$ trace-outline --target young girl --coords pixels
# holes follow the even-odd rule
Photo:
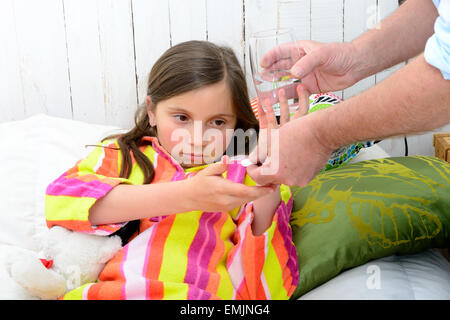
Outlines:
[[[72,230],[100,235],[120,234],[125,244],[121,251],[107,263],[97,282],[86,284],[65,294],[64,299],[288,299],[296,287],[299,275],[296,250],[292,242],[289,221],[292,205],[292,195],[289,186],[258,186],[246,173],[246,168],[238,161],[231,161],[224,155],[231,140],[228,130],[259,128],[248,98],[245,77],[233,52],[229,49],[204,41],[190,41],[175,46],[166,51],[154,65],[149,76],[146,104],[136,115],[136,127],[124,134],[107,138],[87,156],[49,185],[46,192],[46,218],[48,227],[58,225]],[[199,127],[222,133],[223,141],[214,145],[211,153],[204,153],[208,144],[202,137]],[[259,107],[261,127],[269,127],[274,124],[273,110],[268,108],[267,115]],[[194,139],[174,140],[174,133],[181,131]],[[174,152],[178,148],[183,152]]]

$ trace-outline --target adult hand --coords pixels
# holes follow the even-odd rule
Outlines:
[[[271,187],[255,186],[249,186],[226,179],[221,175],[227,170],[229,159],[227,156],[223,156],[221,162],[212,164],[200,171],[190,179],[185,180],[186,184],[185,193],[188,208],[192,210],[199,210],[212,212],[219,211],[230,211],[244,204],[266,195],[275,189]]]
[[[297,85],[297,92],[299,99],[299,108],[291,118],[289,114],[286,95],[285,97],[281,91],[280,98],[280,126],[276,125],[273,119],[275,118],[272,108],[266,106],[266,114],[259,105],[260,126],[269,126],[273,129],[279,130],[279,137],[278,141],[269,140],[270,142],[264,142],[265,135],[259,136],[258,147],[249,156],[253,163],[262,163],[261,167],[257,165],[252,165],[247,168],[247,172],[252,179],[259,185],[276,185],[280,184],[304,186],[324,167],[334,149],[327,146],[314,135],[315,130],[312,123],[308,117],[303,116],[307,114],[309,107],[309,92],[301,85]],[[267,152],[259,152],[264,149],[264,143],[270,145],[275,143],[279,146],[275,155],[270,147],[266,148]],[[272,119],[267,122],[267,118]],[[269,136],[273,139],[273,134]],[[261,137],[263,139],[260,146]]]
[[[293,76],[300,79],[305,89],[312,93],[319,93],[340,90],[348,87],[359,81],[357,62],[358,59],[357,52],[352,43],[323,43],[307,40],[283,44],[275,47],[266,53],[263,57],[260,63],[262,67],[271,70],[290,70]],[[295,84],[286,91],[288,98],[294,97],[295,93]]]

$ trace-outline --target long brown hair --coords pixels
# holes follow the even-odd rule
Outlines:
[[[193,40],[181,43],[170,48],[156,61],[151,70],[148,81],[147,94],[151,100],[151,107],[156,108],[158,103],[177,95],[225,80],[231,92],[234,111],[237,117],[237,123],[235,129],[241,129],[245,131],[252,128],[259,132],[258,123],[250,104],[245,76],[237,58],[232,49],[224,46],[219,46],[210,42]],[[126,133],[106,137],[102,141],[116,137],[122,154],[120,177],[128,178],[132,168],[132,161],[131,152],[144,175],[144,185],[152,182],[154,175],[154,167],[148,158],[139,149],[142,136],[158,136],[155,127],[150,127],[146,104],[144,104],[139,107],[135,115],[135,127]],[[246,142],[246,153],[249,153],[249,146]]]
[[[253,112],[250,104],[245,76],[237,58],[232,49],[224,46],[219,46],[207,41],[187,41],[174,46],[167,50],[156,62],[153,66],[148,79],[147,94],[151,100],[151,108],[156,108],[158,103],[177,95],[225,80],[232,95],[233,108],[237,118],[236,129],[242,129],[244,132],[249,129],[255,129],[257,134],[259,130],[259,124]],[[151,183],[154,177],[154,168],[151,162],[139,148],[142,144],[141,137],[148,136],[157,137],[156,128],[150,126],[147,107],[144,102],[137,110],[135,116],[135,127],[125,133],[106,137],[102,141],[117,138],[122,157],[120,177],[126,178],[130,176],[132,168],[132,155],[143,172],[145,185]],[[120,237],[124,246],[139,228],[140,220],[129,221],[123,228],[112,234]],[[249,153],[253,138],[245,142],[245,154]],[[235,137],[230,146],[237,140]],[[236,147],[231,153],[235,154]],[[228,155],[231,150],[226,150]]]

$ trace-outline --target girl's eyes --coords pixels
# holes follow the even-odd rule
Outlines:
[[[225,124],[225,121],[221,120],[214,120],[213,123],[215,123],[216,126],[221,126]],[[218,121],[220,124],[217,124]]]
[[[184,115],[176,115],[173,117],[178,118],[179,121],[183,122],[188,118]],[[183,119],[185,120],[182,120]]]
[[[176,115],[173,117],[177,118],[178,121],[182,122],[186,122],[187,119],[188,121],[188,117],[184,115]],[[225,124],[225,121],[223,120],[217,119],[212,121],[213,125],[217,126],[221,126]]]

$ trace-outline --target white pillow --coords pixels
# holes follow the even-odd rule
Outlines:
[[[0,144],[3,150],[0,154],[0,176],[3,180],[0,186],[0,244],[11,245],[30,250],[37,250],[37,244],[33,241],[35,236],[46,229],[44,214],[44,208],[45,190],[49,184],[91,151],[93,148],[85,148],[85,144],[96,144],[104,137],[112,133],[116,133],[118,128],[110,126],[90,124],[72,120],[52,117],[41,114],[23,120],[0,124]]]

